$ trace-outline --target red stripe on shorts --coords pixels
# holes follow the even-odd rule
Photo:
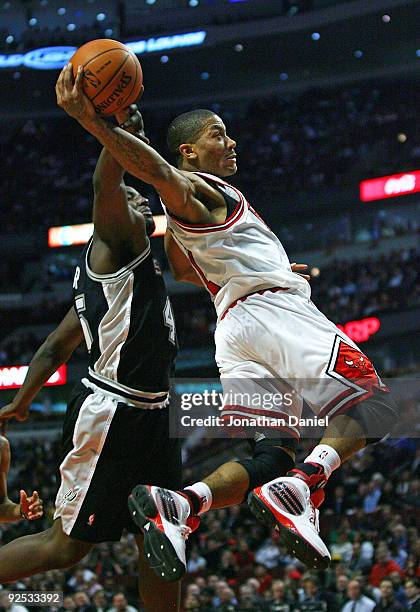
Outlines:
[[[230,304],[223,313],[220,318],[220,320],[222,320],[230,309],[231,309],[235,306],[240,302],[244,301],[249,297],[253,296],[254,295],[262,295],[266,292],[271,292],[275,293],[281,291],[288,291],[289,289],[290,288],[276,287],[272,287],[274,288],[269,288],[253,292],[250,293],[240,298],[239,298]]]

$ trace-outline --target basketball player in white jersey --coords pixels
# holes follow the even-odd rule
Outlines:
[[[85,340],[89,355],[89,367],[84,378],[75,387],[69,400],[63,425],[62,454],[60,465],[61,484],[57,495],[53,526],[45,531],[19,538],[0,548],[0,583],[10,582],[52,569],[64,569],[77,563],[99,542],[119,541],[124,528],[133,533],[139,550],[139,589],[147,612],[163,612],[179,610],[180,584],[164,582],[148,567],[143,550],[143,535],[128,513],[127,499],[132,489],[147,472],[166,486],[181,487],[181,460],[179,440],[169,437],[169,380],[176,351],[176,339],[171,308],[160,269],[152,257],[149,238],[154,229],[154,221],[146,199],[124,183],[124,170],[105,148],[99,157],[94,176],[93,236],[88,242],[76,268],[73,283],[73,304],[60,324],[48,337],[32,359],[24,382],[11,403],[0,410],[0,420],[15,418],[20,421],[28,418],[30,402],[55,370],[69,359],[75,349]],[[145,138],[142,130],[136,136]],[[138,121],[136,133],[142,126]]]
[[[310,567],[320,569],[329,565],[330,555],[319,534],[316,506],[322,501],[322,489],[333,471],[369,442],[381,438],[393,424],[395,411],[387,391],[369,360],[352,341],[321,313],[310,300],[310,285],[293,272],[282,245],[239,190],[223,180],[237,172],[235,141],[228,136],[222,119],[209,110],[199,110],[181,115],[172,122],[168,132],[169,149],[177,156],[177,167],[170,164],[149,146],[101,119],[82,90],[82,67],[74,82],[70,65],[59,76],[56,89],[58,104],[104,145],[128,172],[155,187],[165,208],[171,233],[167,239],[168,252],[178,251],[179,267],[178,278],[192,279],[192,272],[185,269],[185,261],[189,262],[211,295],[219,318],[215,334],[217,360],[224,389],[251,380],[262,393],[290,387],[300,399],[289,408],[284,405],[268,409],[235,403],[224,408],[225,417],[234,415],[245,420],[255,414],[271,417],[299,416],[303,398],[315,414],[330,417],[330,422],[321,441],[301,465],[294,467],[295,449],[300,434],[296,426],[282,426],[255,436],[253,459],[224,464],[204,480],[177,492],[150,485],[141,485],[135,488],[129,502],[133,517],[145,529],[145,550],[151,566],[166,580],[179,579],[185,572],[185,539],[191,530],[186,523],[190,516],[248,500],[252,510],[261,520],[279,530],[290,551]],[[178,268],[175,254],[171,267]],[[372,423],[378,426],[372,436]]]
[[[17,522],[23,519],[35,520],[41,518],[43,514],[43,503],[39,496],[37,491],[34,491],[32,495],[28,496],[24,490],[20,490],[20,503],[14,503],[9,499],[8,494],[7,479],[10,467],[11,454],[9,440],[5,437],[0,435],[0,523],[5,522]]]

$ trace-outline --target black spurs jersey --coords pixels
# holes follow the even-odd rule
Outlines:
[[[74,304],[80,320],[90,357],[88,375],[89,383],[128,399],[131,403],[145,407],[162,407],[168,403],[169,380],[176,352],[176,334],[173,313],[161,273],[151,254],[150,243],[141,254],[124,267],[112,274],[96,274],[88,267],[92,242],[90,238],[75,272],[73,286]]]

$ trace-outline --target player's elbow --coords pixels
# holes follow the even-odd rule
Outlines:
[[[173,213],[182,217],[194,196],[194,187],[190,180],[185,177],[175,168],[168,164],[161,166],[154,180],[153,185],[156,189],[167,207]]]
[[[94,194],[96,197],[103,194],[115,193],[117,190],[125,188],[124,182],[120,180],[114,181],[116,180],[111,181],[101,172],[95,171],[92,179],[92,183]]]

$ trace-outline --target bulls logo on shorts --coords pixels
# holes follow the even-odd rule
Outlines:
[[[338,342],[339,345],[334,367],[334,371],[348,380],[353,380],[362,381],[368,384],[372,384],[375,386],[379,386],[379,378],[370,360],[362,352],[347,344],[339,337]]]
[[[333,348],[327,370],[327,374],[331,377],[345,385],[348,388],[338,396],[333,403],[335,413],[338,408],[348,407],[354,403],[371,396],[375,388],[384,391],[388,391],[388,388],[382,382],[369,358],[358,349],[344,341],[340,336],[336,335]],[[328,408],[332,407],[331,403]]]

